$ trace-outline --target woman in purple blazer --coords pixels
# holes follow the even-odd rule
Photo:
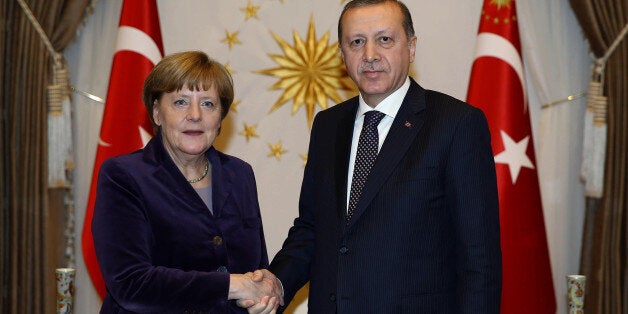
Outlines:
[[[185,312],[238,313],[247,311],[236,306],[236,298],[268,302],[272,294],[265,283],[253,283],[251,271],[267,267],[268,261],[254,175],[251,166],[238,158],[221,153],[212,146],[234,97],[232,80],[225,68],[202,52],[183,52],[167,56],[154,67],[144,83],[143,100],[157,133],[144,148],[135,152],[106,160],[100,170],[92,229],[98,260],[108,289],[100,313],[181,313]]]

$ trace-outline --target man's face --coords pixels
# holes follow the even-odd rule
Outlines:
[[[385,2],[380,4],[354,8],[346,12],[342,19],[341,50],[347,70],[350,76],[357,85],[364,99],[369,106],[374,107],[385,98],[396,90],[404,83],[408,73],[409,65],[414,59],[416,44],[416,35],[409,40],[408,39],[402,25],[403,15],[397,4],[390,2]]]

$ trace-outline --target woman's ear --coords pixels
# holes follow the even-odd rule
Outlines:
[[[161,124],[158,105],[158,101],[156,100],[155,99],[153,106],[153,110],[152,114],[154,123],[158,126],[161,126]]]

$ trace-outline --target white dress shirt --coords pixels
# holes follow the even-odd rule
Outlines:
[[[385,114],[378,126],[378,135],[379,139],[378,148],[378,153],[381,148],[405,96],[409,88],[410,84],[409,78],[407,78],[403,85],[383,100],[373,108],[367,105],[360,94],[359,99],[359,106],[355,117],[350,156],[348,171],[347,192],[347,196],[346,203],[348,208],[351,187],[358,143],[364,120],[364,113],[371,110],[376,110]]]

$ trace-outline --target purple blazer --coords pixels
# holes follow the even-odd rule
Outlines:
[[[249,164],[235,157],[221,153],[212,147],[205,154],[211,164],[213,215],[178,169],[163,146],[161,134],[157,134],[144,148],[135,152],[106,160],[100,170],[92,228],[97,258],[108,289],[100,313],[181,313],[185,312],[246,313],[233,302],[227,300],[230,273],[242,273],[269,266],[253,170]]]

